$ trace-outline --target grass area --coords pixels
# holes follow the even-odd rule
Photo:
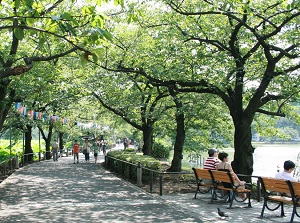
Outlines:
[[[0,162],[9,158],[10,156],[10,149],[13,156],[24,153],[23,152],[23,141],[22,141],[12,142],[12,145],[10,145],[10,140],[5,140],[1,139],[0,142]],[[37,140],[32,140],[32,148],[34,153],[38,153],[40,150],[39,145],[39,141]],[[45,145],[43,141],[41,141],[41,152],[44,152],[45,150]]]

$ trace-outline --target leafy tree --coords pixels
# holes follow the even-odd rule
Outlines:
[[[147,155],[151,154],[151,149],[153,141],[153,127],[155,123],[160,117],[167,107],[161,103],[161,100],[169,95],[167,89],[162,89],[155,87],[150,84],[144,83],[142,81],[138,81],[132,78],[126,78],[123,76],[110,74],[101,78],[96,78],[102,82],[97,89],[93,91],[93,94],[98,101],[107,109],[119,116],[125,121],[137,129],[143,132],[143,153]]]
[[[148,78],[162,85],[171,86],[178,91],[185,92],[193,92],[213,94],[221,98],[228,108],[233,121],[235,131],[234,136],[234,143],[235,153],[232,165],[237,172],[251,175],[253,171],[253,156],[254,148],[251,143],[251,125],[256,112],[277,116],[284,116],[284,106],[297,99],[299,95],[298,87],[299,77],[299,39],[294,37],[299,35],[299,2],[275,1],[262,2],[252,1],[228,1],[224,2],[204,1],[197,2],[188,0],[181,2],[167,0],[166,2],[174,12],[173,23],[181,34],[187,49],[194,53],[195,57],[199,62],[193,64],[193,76],[190,69],[186,75],[187,70],[182,71],[180,77],[166,78],[158,73],[150,75],[144,74]]]
[[[70,54],[76,55],[82,58],[83,65],[92,54],[90,51],[95,45],[103,43],[104,39],[110,39],[110,34],[103,28],[104,20],[104,16],[96,10],[96,2],[87,1],[83,4],[78,4],[77,1],[62,0],[52,1],[36,1],[4,0],[0,2],[1,35],[0,54],[0,131],[13,102],[19,100],[16,96],[18,89],[11,88],[12,77],[21,75],[28,72],[35,66],[42,61],[52,61]],[[97,1],[99,5],[102,1]]]

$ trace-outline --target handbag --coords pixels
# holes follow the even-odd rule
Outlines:
[[[87,150],[85,148],[83,151],[83,154],[86,154]]]

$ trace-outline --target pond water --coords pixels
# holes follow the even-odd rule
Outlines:
[[[263,145],[257,145],[257,146],[254,153],[254,167],[253,175],[264,176],[274,177],[274,176],[279,168],[279,172],[283,170],[283,165],[284,161],[289,160],[291,160],[297,163],[297,157],[300,152],[300,145],[298,144],[290,144],[286,145],[282,144],[265,144]]]
[[[282,171],[283,169],[283,165],[284,161],[288,160],[292,160],[293,162],[297,163],[297,158],[300,151],[300,144],[258,144],[253,146],[256,148],[253,156],[254,160],[254,164],[253,168],[254,170],[252,175],[261,176],[274,177],[277,171],[277,170]],[[183,161],[183,165],[193,167],[193,166],[202,167],[203,160],[203,159],[207,157],[207,153],[203,153],[201,158],[196,161],[194,160],[192,161],[186,158]],[[233,148],[223,150],[229,154],[229,161],[232,161],[234,152]],[[202,162],[201,164],[198,162]]]

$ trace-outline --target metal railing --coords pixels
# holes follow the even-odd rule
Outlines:
[[[0,163],[0,182],[1,182],[10,175],[17,169],[26,165],[30,163],[29,161],[30,159],[29,158],[30,156],[34,156],[37,154],[35,153],[28,153],[24,154],[20,154],[7,159],[1,162]],[[45,160],[46,158],[46,154],[45,152],[41,152],[39,153],[38,154],[38,161]],[[33,161],[34,161],[33,157],[32,160]]]
[[[138,186],[141,186],[143,177],[142,173],[148,172],[149,174],[149,181],[145,180],[144,179],[144,183],[149,183],[149,192],[153,192],[154,179],[155,177],[153,176],[157,176],[159,180],[159,195],[162,196],[163,194],[164,176],[169,175],[194,175],[194,173],[192,172],[162,172],[155,170],[143,167],[140,163],[138,164],[134,164],[123,160],[108,156],[105,156],[105,167],[110,170],[121,175],[122,178],[126,178],[125,169],[125,165],[127,165],[128,172],[127,177],[128,180],[136,180]],[[240,174],[236,174],[239,176],[244,177],[250,177],[256,179],[256,185],[257,201],[261,201],[261,185],[259,181],[258,176],[252,176]]]
[[[162,172],[144,167],[139,163],[140,164],[135,164],[109,156],[105,156],[105,167],[112,171],[116,173],[119,173],[124,179],[125,175],[125,165],[129,166],[128,167],[128,180],[135,179],[137,182],[137,186],[141,186],[142,181],[144,181],[144,183],[149,179],[148,184],[149,182],[149,190],[152,194],[153,190],[153,187],[155,179],[155,176],[157,176],[159,180],[159,195],[162,196],[163,194],[163,188],[164,182],[163,180],[164,176],[169,175],[194,175],[194,173],[190,172]],[[114,161],[120,164],[114,165]],[[145,179],[144,175],[146,175],[146,181]],[[119,166],[119,170],[118,172],[118,168]],[[135,171],[133,170],[136,169]]]
[[[17,169],[19,168],[19,157],[17,156],[15,156],[0,162],[0,183],[3,180]]]

